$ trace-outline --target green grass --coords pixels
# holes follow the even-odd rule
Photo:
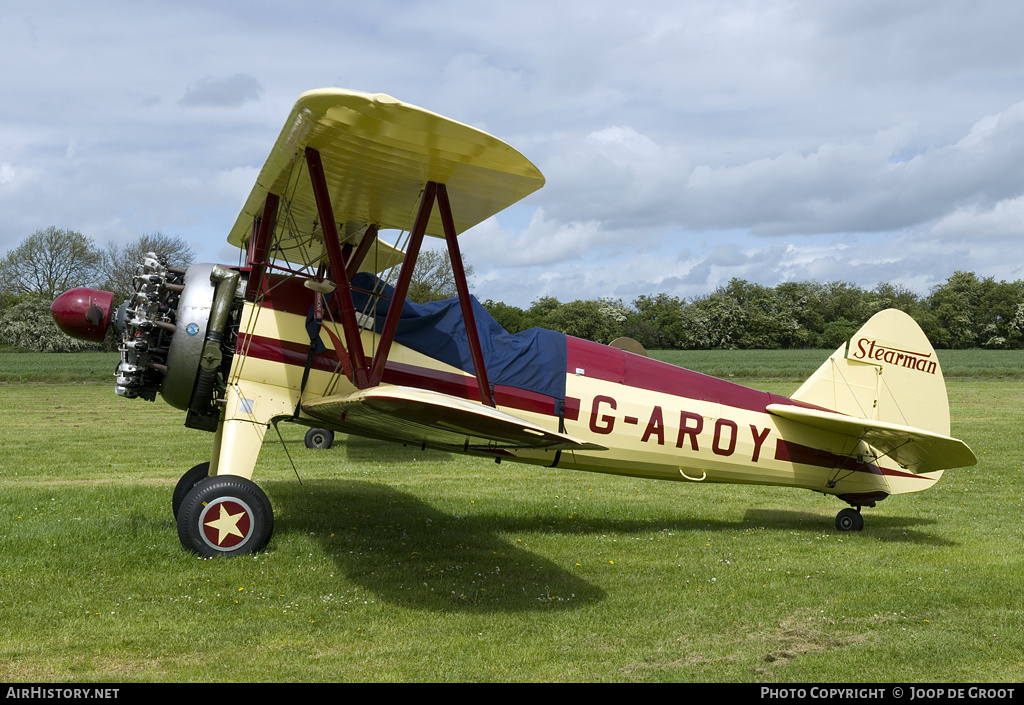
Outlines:
[[[114,371],[119,361],[119,354],[98,352],[80,353],[54,353],[44,354],[32,353],[0,352],[0,383],[50,382],[54,383],[69,382],[113,382]]]
[[[673,350],[651,351],[650,355],[656,359],[714,376],[754,379],[805,379],[821,365],[832,351],[813,350]],[[119,357],[117,353],[74,353],[41,355],[28,353],[0,352],[0,383],[39,382],[111,381]],[[945,377],[1024,378],[1024,350],[940,350],[938,355]]]
[[[8,682],[259,681],[609,681],[854,682],[1017,681],[1024,677],[1020,438],[1024,381],[985,379],[979,374],[948,382],[955,430],[979,454],[979,466],[949,472],[928,492],[891,498],[866,512],[866,529],[858,534],[837,534],[831,524],[841,502],[807,492],[774,488],[684,485],[534,468],[353,439],[324,452],[302,447],[302,428],[283,426],[285,446],[270,432],[255,476],[275,506],[276,534],[263,554],[231,560],[200,560],[180,549],[170,509],[170,494],[179,474],[208,456],[211,436],[183,428],[181,414],[163,404],[117,398],[110,385],[0,384],[5,421],[0,440],[0,679]],[[751,385],[785,395],[796,389],[796,380],[759,380]],[[285,447],[303,479],[297,481]]]

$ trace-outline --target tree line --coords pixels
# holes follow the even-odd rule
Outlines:
[[[1007,282],[981,277],[972,272],[958,271],[923,297],[901,286],[883,282],[869,291],[849,282],[786,282],[771,288],[737,278],[707,294],[689,300],[662,293],[640,296],[627,305],[620,300],[604,299],[563,303],[552,297],[538,298],[527,310],[489,300],[482,305],[511,333],[537,325],[606,344],[618,336],[632,337],[648,349],[755,349],[836,348],[853,335],[872,314],[887,308],[899,308],[916,319],[936,348],[972,348],[1015,349],[1024,347],[1024,281]]]
[[[869,290],[847,282],[785,282],[772,288],[736,278],[703,296],[687,299],[661,293],[640,296],[629,303],[609,298],[563,302],[553,297],[540,297],[525,309],[489,299],[482,304],[510,334],[537,326],[605,344],[621,336],[632,337],[648,349],[751,349],[837,348],[873,314],[887,308],[899,308],[917,320],[936,348],[1024,349],[1024,281],[1005,282],[959,270],[923,297],[899,285],[884,282]],[[61,334],[52,323],[48,306],[60,292],[78,286],[92,286],[114,292],[117,302],[129,296],[135,267],[147,251],[163,254],[178,266],[189,266],[196,256],[183,240],[158,233],[143,235],[131,244],[100,247],[79,232],[51,227],[38,231],[0,258],[0,344],[41,351],[69,351],[88,347]],[[455,295],[447,253],[423,252],[410,291],[410,298],[422,302]]]

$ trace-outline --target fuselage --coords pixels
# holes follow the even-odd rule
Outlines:
[[[543,426],[607,448],[603,451],[502,450],[491,454],[501,459],[571,469],[677,481],[745,483],[799,487],[869,503],[893,493],[923,489],[935,481],[874,459],[869,447],[852,439],[774,416],[765,409],[770,404],[799,404],[793,400],[593,342],[567,337],[564,399],[501,384],[492,385],[496,407]],[[295,280],[274,279],[258,304],[246,303],[231,378],[235,384],[259,386],[261,396],[281,396],[280,408],[290,410],[309,399],[354,391],[340,325],[325,317],[318,335],[325,349],[310,356],[312,293]],[[414,387],[473,401],[481,400],[475,376],[396,343],[391,348],[381,384]],[[369,325],[361,332],[364,351],[372,355],[378,336]],[[296,420],[312,425],[321,423],[300,413]]]

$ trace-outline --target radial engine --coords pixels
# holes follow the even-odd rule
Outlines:
[[[69,336],[92,342],[102,342],[111,324],[120,338],[119,348],[121,359],[115,371],[115,390],[118,395],[154,401],[158,392],[170,406],[187,411],[186,426],[215,432],[219,415],[217,403],[223,396],[234,351],[245,283],[239,271],[221,265],[197,264],[185,269],[169,266],[165,258],[149,252],[137,267],[133,280],[133,294],[112,313],[114,294],[90,288],[76,288],[61,294],[50,307],[57,326]]]

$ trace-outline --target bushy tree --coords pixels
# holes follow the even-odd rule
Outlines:
[[[423,303],[451,298],[458,295],[449,252],[445,250],[422,250],[417,259],[407,296],[411,300],[418,303]],[[473,276],[473,266],[465,264],[465,258],[463,254],[462,259],[467,281]]]
[[[981,343],[981,334],[987,322],[988,316],[983,315],[983,308],[989,292],[994,283],[991,278],[982,281],[972,272],[956,271],[944,284],[934,287],[929,300],[930,309],[936,318],[937,328],[932,334],[935,338],[933,342],[939,346],[956,349],[979,347]]]
[[[560,305],[549,312],[544,322],[544,327],[579,338],[606,344],[622,335],[622,325],[625,320],[625,315],[620,303],[606,300],[577,300]]]
[[[736,346],[742,349],[775,349],[785,347],[792,347],[798,327],[794,312],[788,299],[779,295],[775,289],[733,278],[727,286],[719,289],[715,294],[734,302],[742,312],[742,316],[738,322],[740,327],[736,334]]]
[[[91,350],[101,350],[102,346],[85,342],[69,337],[57,328],[50,312],[51,300],[33,297],[11,307],[0,315],[0,340],[3,344],[38,352],[75,352]]]
[[[558,309],[562,305],[557,298],[549,296],[545,296],[537,299],[532,302],[530,307],[526,312],[526,317],[527,327],[549,327],[548,321],[548,316]]]
[[[934,287],[928,300],[928,312],[932,314],[931,329],[925,328],[938,347],[962,348],[999,348],[1020,347],[1024,339],[1024,333],[1020,325],[1020,308],[1024,303],[1024,282],[996,282],[992,277],[980,278],[973,272],[956,271],[944,284]]]
[[[745,315],[738,303],[730,299],[719,290],[709,295],[692,300],[683,311],[683,326],[685,330],[682,347],[690,349],[737,349],[745,322]]]
[[[918,296],[912,291],[901,285],[884,282],[878,284],[871,292],[866,293],[866,304],[870,315],[886,309],[893,308],[898,309],[916,318],[923,312],[923,306]]]
[[[168,263],[172,266],[186,268],[195,262],[195,254],[191,247],[181,238],[176,236],[167,236],[160,232],[143,235],[135,241],[127,244],[109,243],[102,252],[103,288],[114,293],[117,301],[127,299],[134,291],[132,280],[138,266],[146,255],[151,252],[167,257]]]
[[[852,337],[865,321],[854,322],[844,318],[836,319],[825,324],[821,333],[818,337],[816,347],[823,348],[831,350],[842,345]]]
[[[867,320],[870,316],[865,293],[861,288],[848,282],[837,281],[828,283],[822,286],[820,304],[823,319],[827,322],[843,319],[848,321],[862,323]]]
[[[642,295],[632,302],[632,311],[628,313],[624,326],[624,335],[635,339],[648,349],[670,349],[682,346],[685,334],[682,328],[683,322],[682,312],[686,304],[685,300],[663,293],[653,295]]]
[[[485,310],[509,333],[517,333],[530,327],[527,323],[527,316],[526,312],[517,307],[488,299],[482,303]]]
[[[0,288],[4,293],[18,297],[36,297],[51,301],[60,293],[73,287],[95,285],[100,276],[101,254],[91,239],[74,230],[51,228],[37,230],[17,247],[9,251],[0,262]]]

